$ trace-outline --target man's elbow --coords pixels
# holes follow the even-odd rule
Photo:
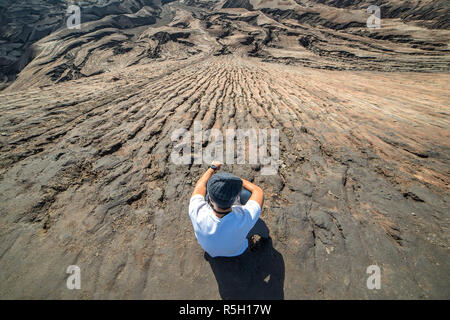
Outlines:
[[[257,186],[256,187],[254,191],[257,195],[257,198],[261,201],[257,201],[260,202],[261,209],[264,201],[264,193],[263,189]]]
[[[262,197],[264,196],[264,192],[263,189],[258,186],[256,186],[255,189],[255,191],[261,195]]]

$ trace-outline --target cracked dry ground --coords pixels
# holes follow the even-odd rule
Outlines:
[[[280,167],[278,175],[262,177],[257,167],[248,165],[225,165],[224,169],[261,185],[267,194],[261,217],[270,229],[273,251],[260,260],[265,245],[251,253],[254,263],[239,265],[237,271],[254,270],[246,286],[258,286],[260,297],[273,297],[263,291],[273,282],[279,282],[285,299],[334,298],[449,298],[448,186],[449,178],[449,74],[351,72],[320,70],[258,62],[250,59],[227,56],[193,60],[175,64],[164,62],[126,68],[120,73],[105,74],[46,87],[0,94],[1,115],[0,184],[0,297],[5,298],[156,298],[204,299],[221,298],[216,278],[195,238],[187,211],[188,201],[194,185],[207,166],[171,164],[170,154],[176,143],[171,141],[171,132],[181,127],[193,130],[193,121],[202,121],[204,128],[278,128],[280,133]],[[366,268],[374,263],[381,267],[381,290],[368,290]],[[81,290],[68,290],[65,286],[69,264],[81,267]]]

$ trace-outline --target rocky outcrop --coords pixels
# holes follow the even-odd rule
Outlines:
[[[8,0],[0,3],[0,77],[6,80],[14,80],[16,74],[20,72],[35,56],[29,53],[36,49],[32,47],[36,42],[54,32],[67,30],[66,22],[69,16],[67,11],[73,1],[49,1],[43,0],[30,2],[25,0],[13,1]],[[88,0],[75,3],[81,7],[81,21],[84,27],[95,24],[97,29],[102,28],[115,27],[121,29],[153,24],[161,12],[159,0],[122,0],[86,1]]]
[[[436,29],[450,29],[450,6],[446,0],[430,1],[411,0],[407,1],[395,0],[381,0],[377,1],[359,0],[354,1],[340,0],[314,0],[314,2],[340,8],[363,9],[367,8],[371,5],[376,5],[380,7],[382,18],[399,18],[405,21],[414,21],[429,28]],[[303,2],[300,0],[296,0],[299,4]]]

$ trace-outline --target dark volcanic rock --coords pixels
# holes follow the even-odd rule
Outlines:
[[[222,6],[222,8],[244,8],[249,10],[253,10],[253,7],[249,0],[226,0]]]

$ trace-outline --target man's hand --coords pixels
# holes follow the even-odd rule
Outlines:
[[[207,182],[212,175],[213,175],[215,170],[211,169],[213,168],[208,168],[208,169],[203,175],[197,182],[193,192],[192,195],[193,196],[197,194],[204,196],[206,195],[206,190]],[[216,166],[217,170],[219,170],[222,164],[221,163],[217,161],[213,161],[213,163],[212,164]]]
[[[217,161],[213,161],[212,164],[213,165],[218,169],[216,170],[219,170],[222,164],[221,163]]]

